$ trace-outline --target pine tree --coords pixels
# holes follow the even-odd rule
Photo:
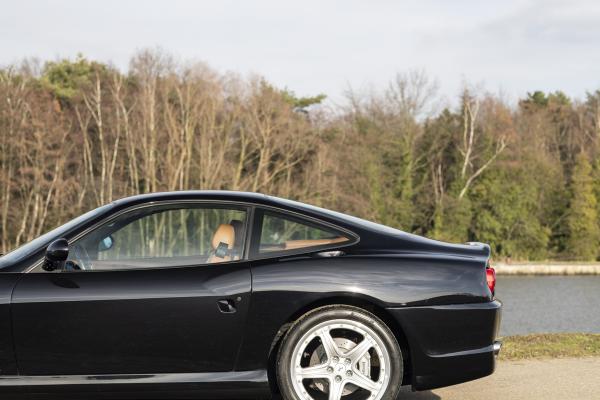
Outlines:
[[[600,228],[598,224],[597,201],[594,192],[594,187],[592,175],[592,167],[586,156],[582,152],[577,158],[575,167],[573,172],[571,188],[571,199],[567,221],[567,226],[569,235],[567,242],[567,251],[574,260],[587,261],[592,261],[596,259],[600,242]]]

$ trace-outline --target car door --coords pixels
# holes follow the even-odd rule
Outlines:
[[[15,349],[20,375],[83,375],[206,372],[233,370],[242,335],[251,292],[250,269],[243,255],[249,214],[245,208],[233,205],[199,204],[163,204],[141,207],[120,213],[77,238],[71,238],[69,259],[61,272],[46,272],[38,268],[24,275],[15,288],[12,298],[12,311]]]

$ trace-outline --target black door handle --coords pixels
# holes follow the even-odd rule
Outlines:
[[[235,313],[236,309],[234,301],[231,299],[222,299],[217,301],[218,306],[220,311],[224,313]]]

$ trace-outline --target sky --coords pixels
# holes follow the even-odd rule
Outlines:
[[[587,90],[600,89],[600,1],[592,0],[422,0],[416,1],[394,0],[237,0],[98,0],[94,1],[70,0],[37,1],[33,0],[5,0],[0,11],[0,65],[6,66],[28,57],[51,60],[83,54],[89,58],[111,63],[125,71],[132,55],[141,49],[159,47],[181,61],[203,61],[219,71],[261,75],[280,87],[285,87],[301,95],[327,94],[331,99],[340,99],[348,88],[358,91],[381,90],[398,74],[419,68],[438,81],[442,96],[456,97],[464,84],[477,85],[512,100],[534,90],[562,90],[571,96],[582,97]]]

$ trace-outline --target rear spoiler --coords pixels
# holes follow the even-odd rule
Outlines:
[[[482,249],[486,253],[486,257],[489,258],[491,255],[491,248],[489,244],[480,242],[467,242],[464,244],[471,246],[476,247],[474,246],[481,247]]]

